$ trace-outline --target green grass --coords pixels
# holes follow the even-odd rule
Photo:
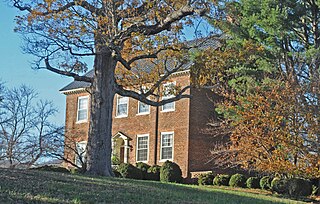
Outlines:
[[[296,201],[275,197],[270,195],[263,195],[259,193],[269,194],[263,191],[247,192],[243,190],[229,188],[207,187],[177,184],[166,184],[158,182],[113,178],[93,177],[60,173],[31,170],[16,170],[0,169],[0,203],[95,203],[187,203],[204,203],[221,204],[225,203],[246,204],[288,203],[304,203]]]

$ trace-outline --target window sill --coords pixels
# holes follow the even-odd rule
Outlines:
[[[162,159],[158,161],[161,162],[163,163],[167,161],[173,161],[173,159]]]
[[[139,116],[140,115],[149,115],[150,113],[151,112],[146,112],[144,113],[139,113],[135,114]]]
[[[168,110],[162,110],[159,112],[165,112],[163,113],[168,112],[174,112],[176,110],[174,109],[170,109]]]
[[[148,163],[148,160],[142,161],[138,161],[138,160],[135,162],[139,162]]]
[[[81,121],[76,121],[76,125],[77,124],[87,123],[89,121],[87,120],[79,120]]]
[[[115,118],[125,118],[129,116],[127,115],[122,115],[118,116],[115,116]]]

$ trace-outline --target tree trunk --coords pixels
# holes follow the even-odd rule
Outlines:
[[[111,164],[111,153],[112,119],[113,101],[115,93],[115,81],[114,74],[116,63],[112,56],[111,51],[107,47],[103,47],[95,57],[94,66],[94,80],[91,89],[91,112],[87,151],[87,174],[106,176],[113,176]]]

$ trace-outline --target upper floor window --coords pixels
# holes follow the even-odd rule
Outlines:
[[[88,101],[89,97],[87,96],[83,96],[85,97],[79,97],[78,99],[77,118],[77,122],[86,122],[88,118]]]
[[[83,142],[77,142],[76,145],[76,151],[75,164],[80,167],[85,163],[86,149],[87,142],[85,141],[81,141]]]
[[[148,146],[149,140],[149,135],[147,134],[143,135],[138,135],[137,138],[137,155],[136,160],[139,162],[147,162],[148,160],[149,144]]]
[[[174,88],[176,83],[174,82],[170,82],[163,85],[163,93],[162,100],[164,100],[172,98],[175,96],[174,93]],[[175,109],[175,102],[170,102],[172,103],[168,103],[162,106],[162,111],[165,112],[174,111]]]
[[[124,97],[119,95],[117,97],[117,104],[116,109],[117,107],[116,113],[116,117],[127,117],[128,115],[128,107],[129,99],[128,97]]]
[[[142,102],[138,101],[138,114],[142,115],[143,114],[149,114],[150,112],[150,106]]]
[[[172,160],[173,158],[173,141],[174,133],[172,132],[162,132],[161,135],[161,145],[160,160]]]

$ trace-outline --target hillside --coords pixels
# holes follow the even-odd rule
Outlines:
[[[202,187],[178,184],[165,184],[157,182],[113,178],[93,177],[60,173],[31,170],[18,170],[0,169],[0,203],[149,203],[215,203],[219,204],[228,203],[245,204],[252,203],[256,204],[279,203],[303,203],[301,202],[278,198],[268,195],[264,195],[214,187]]]

